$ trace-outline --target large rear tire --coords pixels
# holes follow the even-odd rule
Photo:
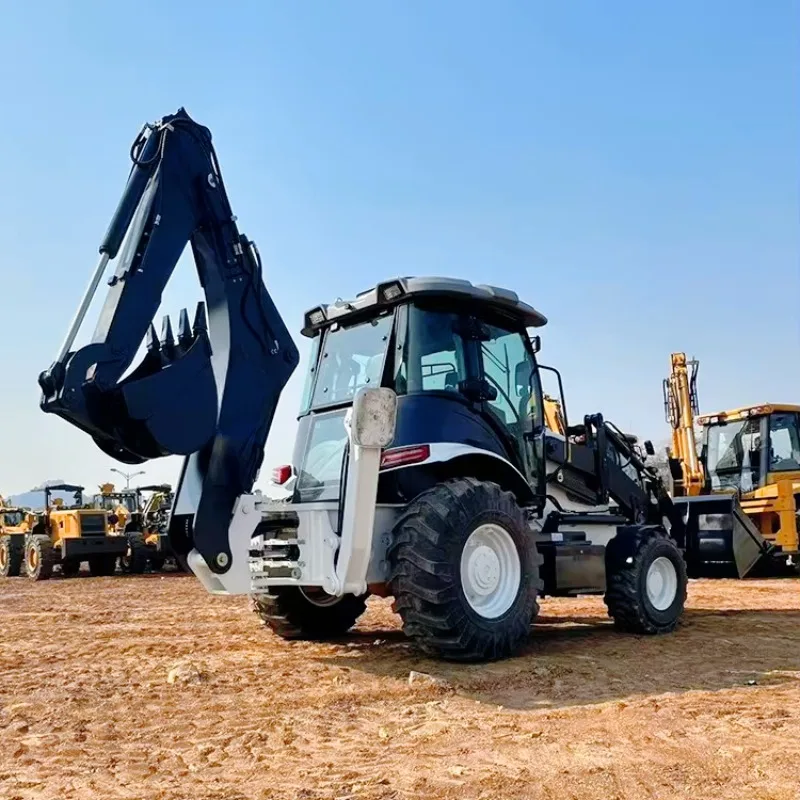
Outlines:
[[[16,577],[20,575],[24,559],[24,542],[20,535],[5,535],[0,537],[0,577]]]
[[[148,564],[149,553],[149,549],[142,534],[138,532],[126,532],[127,546],[126,553],[119,559],[122,572],[129,574],[143,574]]]
[[[492,483],[462,477],[438,485],[416,497],[396,524],[388,556],[391,570],[390,587],[406,633],[424,652],[441,658],[458,661],[485,661],[508,657],[518,652],[528,639],[533,620],[538,613],[537,596],[543,585],[538,572],[542,562],[524,513],[511,493]]]
[[[345,595],[341,597],[329,595],[320,589],[289,587],[277,587],[270,594],[258,595],[253,600],[253,610],[270,629],[284,639],[302,639],[321,640],[341,636],[353,626],[366,607],[366,596]]]
[[[618,628],[627,632],[649,635],[667,633],[675,629],[684,610],[688,584],[686,566],[683,555],[675,543],[663,529],[648,526],[623,528],[609,544],[606,553],[607,588],[604,600],[610,615]]]
[[[56,555],[49,536],[39,534],[35,534],[28,537],[25,544],[25,565],[27,577],[32,580],[37,581],[45,580],[51,577],[56,559]]]

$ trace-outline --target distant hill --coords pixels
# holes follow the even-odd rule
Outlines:
[[[45,500],[44,487],[66,483],[61,479],[54,479],[46,481],[26,492],[10,496],[6,499],[9,504],[29,508],[36,510],[43,509]],[[71,505],[74,501],[74,497],[71,492],[52,492],[52,499],[61,498],[65,505]]]

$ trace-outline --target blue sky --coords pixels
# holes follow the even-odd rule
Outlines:
[[[451,275],[510,287],[548,316],[541,359],[561,368],[572,418],[596,410],[640,435],[664,438],[660,384],[673,350],[686,349],[701,359],[700,396],[705,409],[770,400],[800,402],[800,52],[798,0],[644,3],[631,0],[553,2],[321,2],[47,2],[2,3],[1,47],[3,190],[0,194],[0,260],[3,283],[2,355],[7,377],[0,397],[4,434],[0,493],[9,494],[55,476],[93,486],[109,477],[110,462],[82,433],[38,410],[37,373],[51,362],[76,307],[129,169],[128,148],[140,125],[183,106],[212,131],[239,227],[260,244],[268,286],[292,331],[299,331],[303,310],[399,274]],[[301,379],[299,370],[283,397],[264,467],[289,459]],[[180,265],[164,298],[164,310],[176,313],[200,297],[190,261]],[[171,458],[146,465],[148,480],[175,479],[177,462]]]

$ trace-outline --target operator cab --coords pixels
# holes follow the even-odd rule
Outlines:
[[[106,493],[96,494],[93,499],[93,505],[98,508],[108,511],[113,512],[120,506],[124,507],[129,513],[135,513],[138,509],[138,501],[135,493]]]
[[[705,471],[708,488],[712,491],[734,491],[747,493],[783,478],[800,478],[800,406],[771,404],[745,408],[699,417],[698,421],[703,430],[700,455]]]
[[[338,500],[348,438],[344,420],[357,392],[366,387],[390,387],[398,396],[398,413],[394,444],[383,454],[380,495],[383,502],[402,502],[418,494],[421,472],[397,469],[422,462],[441,464],[454,458],[453,447],[462,448],[464,458],[479,452],[511,466],[519,486],[536,487],[543,475],[543,401],[535,353],[537,340],[527,330],[544,325],[547,319],[508,290],[445,278],[404,278],[381,284],[351,300],[317,307],[306,313],[303,334],[314,340],[302,398],[294,460],[294,503]]]

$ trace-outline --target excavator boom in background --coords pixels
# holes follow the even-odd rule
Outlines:
[[[696,384],[699,365],[698,360],[687,360],[685,353],[673,353],[671,359],[671,375],[663,381],[665,415],[671,427],[671,459],[680,463],[682,469],[672,471],[673,485],[673,493],[682,496],[695,496],[700,494],[705,483],[704,471],[699,459],[694,427],[694,417],[699,414]]]
[[[734,564],[741,578],[748,570],[741,570],[741,562],[747,562],[755,551],[766,564],[786,564],[796,568],[800,549],[800,405],[765,404],[700,415],[696,383],[698,362],[679,352],[671,354],[671,371],[663,386],[665,413],[672,435],[668,461],[672,482],[671,491],[677,505],[685,507],[687,525],[697,527],[702,561],[695,566],[696,574],[729,574]]]

